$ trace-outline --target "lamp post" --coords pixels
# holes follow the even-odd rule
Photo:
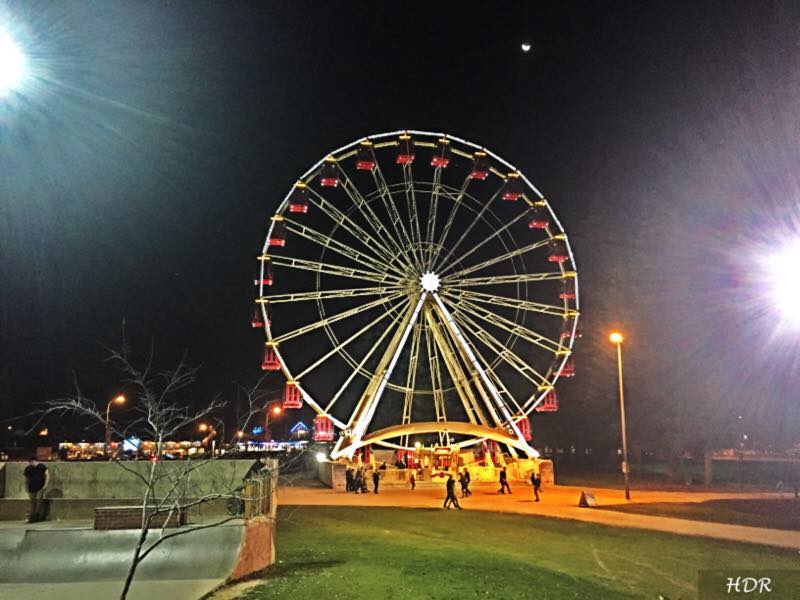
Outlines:
[[[624,393],[621,346],[624,338],[620,332],[612,332],[609,337],[610,341],[616,345],[617,349],[618,377],[621,424],[622,450],[623,452],[622,471],[624,477],[625,487],[625,496],[626,500],[630,500],[629,472],[626,430],[626,424],[624,398]]]
[[[107,407],[105,421],[105,434],[104,453],[107,460],[110,459],[109,451],[111,439],[110,424],[110,411],[112,404],[124,404],[126,400],[125,396],[120,394],[108,402]]]
[[[270,439],[269,426],[270,413],[277,417],[283,412],[282,407],[278,404],[274,404],[268,407],[265,413],[265,425],[264,429],[265,443],[269,443]]]

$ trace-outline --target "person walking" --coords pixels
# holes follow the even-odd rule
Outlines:
[[[355,493],[361,492],[364,486],[364,481],[363,470],[359,467],[356,472],[354,479]]]
[[[535,498],[535,502],[540,502],[539,494],[541,486],[541,476],[537,465],[534,469],[531,474],[531,481]]]
[[[497,493],[505,494],[505,490],[507,489],[509,494],[513,493],[512,492],[508,483],[506,468],[505,465],[501,471],[499,477],[500,489]]]
[[[47,467],[32,457],[23,472],[30,501],[30,513],[28,519],[29,523],[45,520],[44,493],[49,483],[50,476]]]
[[[380,479],[380,475],[378,470],[373,470],[373,477],[372,475],[374,489],[374,493],[378,495],[378,490]]]
[[[472,494],[471,490],[469,488],[471,481],[471,476],[469,470],[465,467],[464,472],[465,490],[466,496],[471,496]]]
[[[414,472],[412,471],[410,475],[410,479],[409,479],[411,487],[411,491],[415,491],[416,479]]]
[[[467,495],[467,485],[465,477],[463,472],[459,472],[458,475],[458,479],[461,489],[462,494],[462,498],[466,497]]]
[[[461,510],[458,500],[455,494],[455,481],[452,475],[448,475],[448,479],[446,483],[446,498],[444,503],[443,508],[448,508],[452,505]]]

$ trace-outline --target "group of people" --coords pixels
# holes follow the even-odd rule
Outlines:
[[[455,480],[453,475],[449,475],[446,484],[446,497],[443,508],[449,508],[454,505],[459,510],[462,508],[458,502],[455,490]],[[458,481],[460,485],[462,494],[462,498],[463,498],[473,495],[469,488],[471,481],[471,476],[469,470],[466,468],[458,472]]]
[[[345,472],[346,480],[346,491],[357,493],[368,493],[367,472],[362,466],[357,469],[351,468],[347,468]],[[380,478],[379,469],[373,469],[372,473],[373,489],[374,494],[378,494]],[[385,466],[382,467],[385,471]]]

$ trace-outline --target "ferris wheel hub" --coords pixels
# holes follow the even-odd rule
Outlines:
[[[420,278],[420,283],[423,290],[428,293],[433,293],[438,291],[440,284],[440,280],[439,276],[432,272],[425,272]]]

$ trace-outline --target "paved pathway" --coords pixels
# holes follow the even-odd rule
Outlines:
[[[465,509],[527,514],[592,522],[612,526],[627,527],[767,545],[800,550],[800,532],[645,515],[615,511],[579,508],[577,504],[582,488],[563,486],[546,487],[539,503],[533,501],[530,485],[517,483],[513,495],[499,495],[494,484],[480,484],[473,487],[474,495],[466,499],[459,499]],[[444,487],[420,486],[413,492],[406,488],[385,488],[378,494],[354,494],[317,487],[287,486],[279,489],[278,496],[279,505],[330,505],[349,506],[353,505],[416,508],[441,508],[444,497]],[[777,498],[779,494],[761,493],[740,493],[633,491],[633,501],[640,503],[667,502],[699,502],[715,499],[738,498]],[[623,490],[593,488],[599,506],[606,506],[625,503]]]

